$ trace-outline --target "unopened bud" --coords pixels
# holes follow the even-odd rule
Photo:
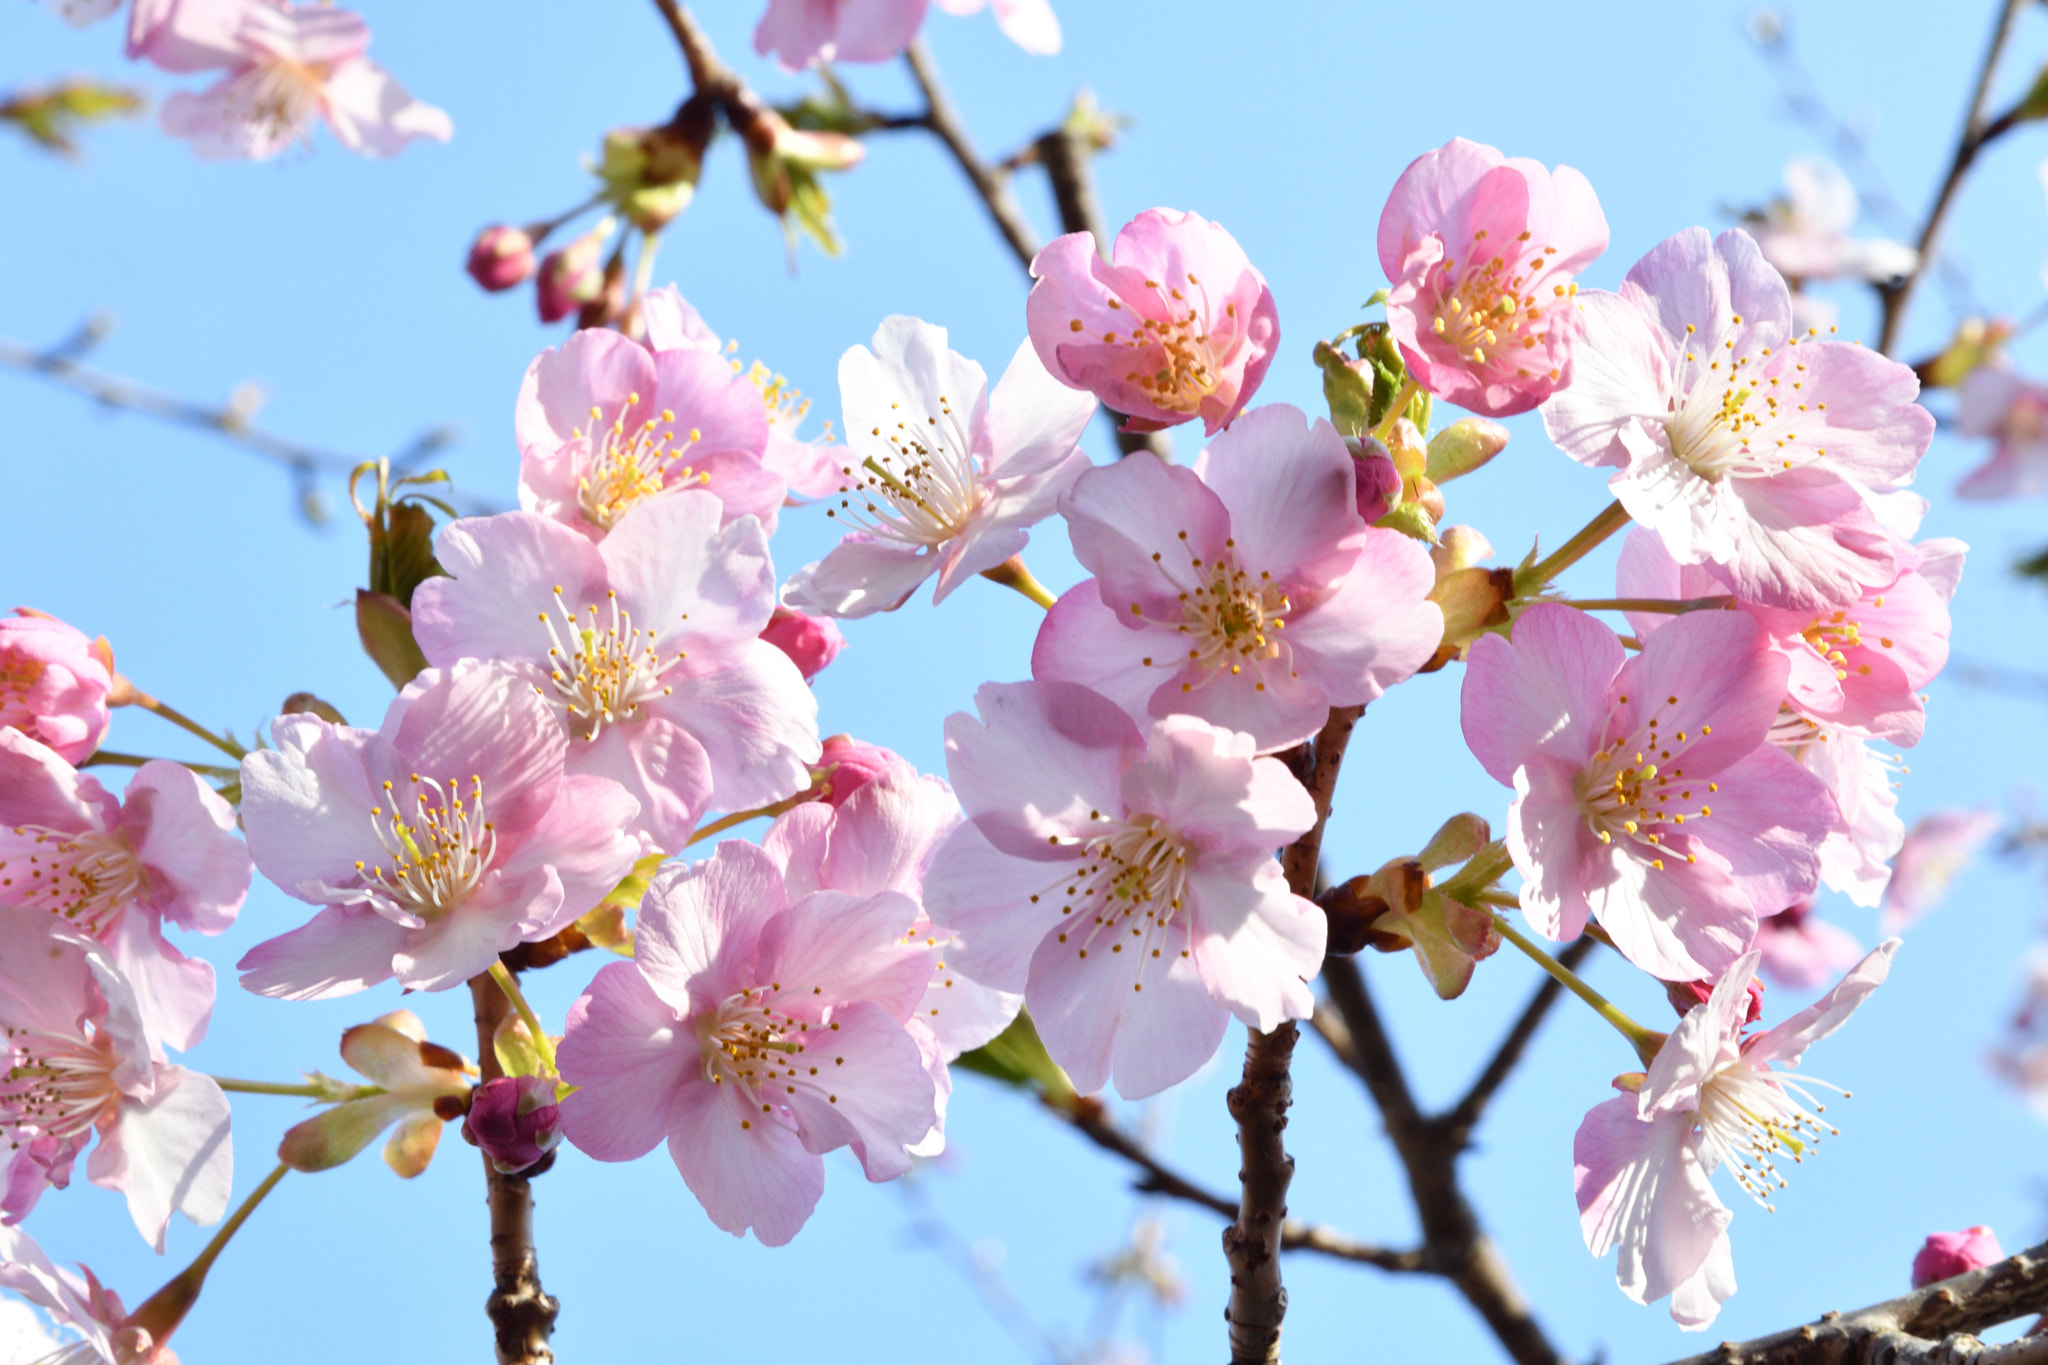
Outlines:
[[[608,215],[588,232],[543,259],[540,264],[537,291],[539,315],[544,323],[556,322],[600,297],[605,282],[600,260],[605,245],[616,227],[616,220]]]
[[[778,605],[759,638],[775,646],[794,662],[807,682],[829,665],[845,645],[846,641],[833,620],[827,617],[814,617]]]
[[[625,280],[625,265],[622,257],[615,254],[606,264],[596,296],[583,304],[578,314],[577,327],[581,329],[619,326],[625,322],[628,308]]]
[[[673,123],[654,128],[620,128],[606,134],[597,173],[606,186],[606,197],[634,227],[647,232],[659,231],[687,207],[699,178],[702,155],[709,134],[693,120],[684,125]]]
[[[1361,517],[1369,524],[1377,523],[1401,501],[1402,480],[1384,444],[1367,437],[1347,438],[1346,444],[1353,458],[1356,506]]]
[[[1426,450],[1425,474],[1433,482],[1440,485],[1481,468],[1504,449],[1509,439],[1509,431],[1500,424],[1481,417],[1467,417],[1446,427],[1429,440]]]
[[[1916,1289],[2005,1259],[2005,1255],[1992,1229],[1982,1224],[1956,1232],[1938,1232],[1929,1235],[1912,1262],[1912,1287]]]
[[[1436,672],[1454,659],[1462,658],[1474,639],[1509,620],[1507,604],[1514,592],[1513,571],[1503,568],[1490,569],[1474,566],[1453,571],[1439,580],[1427,597],[1439,606],[1444,618],[1444,634],[1436,654],[1419,672]]]
[[[525,229],[501,224],[485,228],[473,242],[466,265],[467,271],[482,288],[491,292],[499,292],[516,287],[535,275],[534,238]]]
[[[559,1144],[562,1135],[557,1080],[552,1074],[488,1079],[474,1090],[461,1132],[464,1138],[481,1149],[494,1168],[502,1174],[516,1174],[532,1168]]]
[[[1477,528],[1462,524],[1443,528],[1439,532],[1438,544],[1429,552],[1436,571],[1436,580],[1440,582],[1451,573],[1480,563],[1492,557],[1494,551],[1489,541]]]
[[[902,760],[891,751],[842,734],[827,738],[823,743],[821,757],[813,768],[814,783],[820,790],[819,799],[834,807],[840,806],[856,791]]]

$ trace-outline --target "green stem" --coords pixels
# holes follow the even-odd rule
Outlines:
[[[655,262],[661,243],[661,233],[658,229],[644,232],[642,247],[637,260],[634,283],[631,298],[636,302],[645,296],[650,286]]]
[[[247,750],[234,740],[217,735],[175,709],[130,684],[127,704],[138,705],[187,731],[238,760],[246,755]]]
[[[1629,515],[1618,501],[1609,505],[1554,553],[1527,570],[1515,575],[1516,596],[1531,596],[1631,521]]]
[[[1496,914],[1494,920],[1496,929],[1502,937],[1515,946],[1565,987],[1584,1001],[1621,1033],[1632,1045],[1646,1067],[1667,1035],[1644,1028],[1595,991],[1571,970],[1556,960],[1513,926],[1506,917]]]
[[[1018,592],[1048,612],[1055,604],[1057,598],[1032,575],[1019,556],[1013,556],[1001,564],[982,572],[981,576]]]
[[[1383,444],[1397,422],[1405,413],[1412,402],[1422,391],[1419,383],[1411,377],[1407,377],[1393,402],[1379,423],[1371,432],[1371,438]]]
[[[213,1076],[213,1080],[224,1092],[301,1097],[339,1102],[349,1099],[360,1099],[383,1093],[380,1086],[349,1086],[353,1093],[339,1095],[335,1084],[321,1085],[313,1083],[277,1083]]]
[[[183,1274],[200,1280],[204,1277],[227,1244],[236,1234],[247,1219],[291,1169],[281,1163],[248,1195]]]
[[[101,749],[97,750],[77,766],[82,767],[107,765],[137,768],[153,761],[160,761],[151,757]],[[178,762],[183,766],[203,775],[222,778],[230,778],[239,776],[239,769],[218,765],[191,763],[180,760],[164,760]]]
[[[1719,610],[1729,608],[1735,602],[1732,596],[1722,595],[1702,598],[1681,600],[1638,598],[1580,599],[1563,600],[1561,604],[1587,611],[1607,610],[1645,612],[1677,615],[1704,610]]]
[[[548,1073],[557,1071],[555,1054],[552,1042],[518,985],[516,979],[501,961],[494,961],[489,970],[490,975],[507,997],[533,1036],[537,1050]]]
[[[817,797],[816,788],[807,788],[789,797],[763,807],[731,813],[698,828],[683,846],[688,847],[743,823],[757,818],[778,816]]]

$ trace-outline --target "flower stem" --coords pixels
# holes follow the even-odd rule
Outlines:
[[[1556,551],[1527,570],[1514,575],[1517,596],[1529,596],[1547,584],[1630,521],[1630,516],[1617,500],[1608,506]]]
[[[211,1078],[224,1092],[284,1096],[292,1096],[339,1102],[344,1100],[365,1098],[385,1092],[378,1086],[342,1086],[337,1089],[337,1082],[324,1085],[312,1082],[296,1083],[277,1083],[213,1076]],[[350,1090],[354,1093],[338,1093]]]
[[[151,756],[130,754],[122,752],[98,749],[77,766],[82,768],[93,766],[118,766],[138,768],[152,761],[174,761],[201,775],[222,778],[232,778],[239,776],[239,769],[220,765],[192,763],[181,760],[159,760]]]
[[[807,788],[789,797],[762,807],[731,813],[698,828],[683,846],[688,847],[738,825],[756,818],[778,816],[800,805],[817,798],[817,788]]]
[[[531,1033],[543,1063],[549,1073],[556,1072],[556,1059],[552,1042],[518,985],[516,979],[502,962],[494,961],[489,969],[489,974],[506,996]]]
[[[637,260],[631,299],[636,302],[645,296],[651,284],[654,266],[661,244],[661,233],[658,229],[644,232],[642,247]]]
[[[1013,556],[1001,564],[982,572],[981,577],[1013,589],[1044,609],[1049,610],[1055,605],[1056,597],[1034,578],[1019,556]]]
[[[1384,444],[1387,437],[1393,430],[1396,423],[1405,413],[1412,402],[1422,391],[1419,383],[1412,377],[1406,377],[1402,387],[1390,407],[1371,433],[1371,438]]]
[[[255,1210],[291,1169],[288,1165],[280,1164],[245,1198],[184,1273],[202,1279],[225,1247]]]
[[[1637,598],[1585,599],[1564,600],[1561,604],[1587,611],[1607,610],[1645,612],[1676,615],[1705,610],[1717,610],[1729,608],[1735,600],[1732,596],[1722,595],[1702,598],[1681,600]]]
[[[1590,987],[1575,973],[1552,957],[1521,932],[1504,916],[1496,914],[1493,921],[1498,932],[1561,984],[1588,1004],[1628,1040],[1647,1067],[1665,1036],[1640,1025]]]
[[[119,681],[127,685],[124,689],[117,686],[115,696],[119,697],[125,689],[125,696],[114,703],[138,705],[187,731],[238,760],[246,755],[247,749],[232,739],[218,735],[166,704],[135,687],[124,678]]]

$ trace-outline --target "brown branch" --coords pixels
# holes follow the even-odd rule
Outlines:
[[[1986,107],[1998,63],[2025,0],[2003,0],[1977,80],[1968,111],[1944,180],[1925,220],[1916,245],[1920,256],[1912,271],[1894,285],[1879,288],[1882,312],[1877,350],[1888,355],[1892,354],[1917,284],[1926,273],[1938,245],[1939,235],[1956,193],[1982,147],[2014,125],[2011,118],[2002,118],[1993,123],[1986,122]]]
[[[913,42],[905,53],[905,61],[928,106],[923,123],[938,137],[966,175],[997,228],[1021,266],[1027,270],[1038,249],[1037,238],[1011,191],[1008,176],[982,159],[968,135],[958,113],[940,79],[928,49],[921,38]]]
[[[494,1288],[485,1307],[494,1329],[498,1365],[550,1365],[556,1359],[549,1343],[560,1302],[543,1290],[534,1246],[531,1187],[526,1176],[500,1174],[486,1157],[482,1160],[486,1178]],[[503,1076],[494,1047],[497,1028],[512,1008],[503,991],[487,974],[470,980],[482,1078],[485,1082]]]
[[[1529,1043],[1564,990],[1558,979],[1546,975],[1478,1078],[1462,1099],[1443,1115],[1443,1121],[1460,1147],[1467,1146],[1471,1130],[1476,1126],[1491,1099],[1519,1063]],[[1558,954],[1558,961],[1568,969],[1576,969],[1597,944],[1591,936],[1581,936]]]
[[[1673,1365],[1839,1365],[1868,1361],[1926,1362],[1930,1365],[2035,1365],[2048,1356],[2037,1344],[2032,1355],[2003,1347],[1983,1349],[1970,1335],[2021,1317],[2048,1311],[2048,1242],[1994,1264],[1845,1315],[1833,1311],[1806,1325],[1743,1343],[1723,1343],[1717,1350],[1690,1357]]]

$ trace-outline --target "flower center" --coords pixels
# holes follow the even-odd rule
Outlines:
[[[1547,335],[1550,309],[1573,306],[1577,283],[1551,284],[1546,295],[1543,286],[1558,249],[1552,246],[1529,248],[1530,232],[1522,231],[1511,254],[1487,254],[1487,230],[1480,229],[1473,234],[1474,260],[1468,260],[1461,276],[1456,259],[1447,257],[1438,264],[1435,291],[1438,302],[1430,330],[1471,364],[1505,366],[1521,352],[1535,351]],[[1514,373],[1526,378],[1532,371],[1519,366]],[[1546,365],[1548,376],[1557,379],[1559,371]]]
[[[356,869],[370,886],[429,923],[445,918],[482,879],[495,855],[498,836],[486,815],[480,777],[472,776],[470,794],[465,799],[458,778],[442,782],[412,774],[414,812],[409,820],[402,815],[391,781],[382,783],[388,806],[372,806],[370,820],[391,865],[356,863]]]
[[[639,393],[632,393],[610,425],[605,425],[600,407],[591,408],[590,463],[578,482],[578,504],[587,520],[608,531],[635,505],[673,486],[709,483],[711,474],[693,469],[682,459],[689,447],[703,438],[700,430],[692,428],[681,449],[674,446],[674,411],[666,409],[629,430],[625,415],[641,401]],[[572,438],[583,438],[581,430],[572,430]]]
[[[1673,764],[1673,745],[1683,746],[1687,740],[1686,732],[1661,733],[1662,718],[1652,715],[1645,729],[1603,745],[1573,783],[1583,820],[1604,845],[1617,842],[1656,871],[1664,869],[1665,840],[1688,821],[1711,817],[1711,805],[1692,805],[1696,795],[1702,798],[1719,790],[1716,782],[1687,781],[1683,769]],[[1696,854],[1675,854],[1689,863],[1697,861]],[[1702,726],[1701,735],[1711,733],[1711,727]]]
[[[1738,1058],[1717,1070],[1701,1086],[1697,1122],[1718,1147],[1744,1190],[1758,1203],[1770,1210],[1769,1197],[1788,1184],[1775,1163],[1786,1154],[1797,1165],[1824,1134],[1839,1137],[1839,1131],[1815,1116],[1827,1109],[1803,1088],[1811,1085],[1849,1095],[1825,1082],[1802,1076],[1796,1084],[1785,1073],[1766,1070]],[[1804,1104],[1812,1104],[1815,1112],[1809,1113]]]
[[[1755,355],[1737,355],[1732,335],[1703,363],[1697,327],[1687,323],[1685,348],[1675,384],[1683,394],[1669,400],[1662,421],[1673,455],[1704,480],[1714,484],[1729,476],[1760,478],[1825,457],[1825,448],[1800,445],[1800,427],[1825,429],[1827,404],[1807,399],[1808,367],[1761,345]],[[1784,345],[1788,352],[1819,331],[1809,327],[1806,338],[1792,337]],[[1729,320],[1738,329],[1744,321],[1738,314]]]
[[[61,1034],[11,1026],[0,1029],[8,1064],[4,1077],[0,1077],[0,1123],[61,1140],[87,1132],[104,1112],[119,1102],[120,1093],[112,1078],[116,1063],[111,1040],[74,1033]]]
[[[1179,594],[1180,620],[1146,617],[1141,603],[1130,603],[1132,616],[1175,630],[1185,642],[1185,654],[1156,661],[1157,666],[1176,667],[1184,663],[1207,674],[1226,668],[1232,676],[1241,674],[1246,666],[1280,658],[1283,632],[1294,605],[1286,587],[1273,579],[1269,570],[1254,575],[1236,561],[1234,538],[1224,541],[1224,554],[1213,560],[1190,556],[1191,575],[1177,581],[1193,584]],[[1255,691],[1266,691],[1265,681],[1255,681]],[[1194,682],[1182,683],[1183,692],[1193,691]],[[1145,657],[1144,666],[1155,667],[1155,658]]]
[[[324,66],[303,64],[272,56],[250,72],[245,89],[242,119],[275,139],[294,140],[301,136],[321,108],[323,87],[329,73]]]
[[[148,876],[140,860],[117,833],[95,830],[68,834],[32,824],[12,828],[14,836],[30,841],[27,850],[0,860],[0,896],[15,903],[52,912],[89,933],[99,933],[126,906],[148,888]]]
[[[715,1010],[699,1017],[696,1024],[702,1055],[702,1076],[713,1085],[734,1085],[759,1112],[792,1124],[785,1114],[788,1098],[802,1089],[838,1102],[827,1077],[845,1064],[844,1056],[812,1056],[811,1023],[774,1007],[784,990],[779,982],[765,987],[756,986],[730,996]],[[819,1025],[820,1042],[840,1029],[837,1023]],[[752,1119],[742,1120],[742,1128],[751,1128]]]
[[[893,427],[873,426],[860,466],[842,466],[841,504],[826,514],[866,532],[916,546],[937,546],[962,533],[983,499],[981,473],[972,452],[970,437],[944,395],[940,396],[940,413],[927,416],[921,426],[912,419],[895,420]]]
[[[1816,653],[1833,666],[1838,680],[1844,680],[1850,675],[1845,651],[1862,648],[1864,643],[1860,635],[1860,623],[1849,618],[1846,611],[1838,610],[1823,618],[1818,618],[1801,633],[1801,637]],[[1869,663],[1859,663],[1854,670],[1860,675],[1868,676],[1873,671]],[[1884,600],[1882,596],[1875,599],[1875,606],[1882,607]],[[1886,639],[1879,642],[1886,648],[1891,647],[1891,641]]]
[[[1165,933],[1184,906],[1188,871],[1193,852],[1185,842],[1156,817],[1142,814],[1127,821],[1109,821],[1097,811],[1090,818],[1108,823],[1108,831],[1081,842],[1080,864],[1056,885],[1063,888],[1061,909],[1064,924],[1057,932],[1061,944],[1077,938],[1080,958],[1105,946],[1112,955],[1132,947],[1141,973],[1146,960],[1161,957]],[[1133,988],[1142,991],[1142,979]]]
[[[606,725],[633,721],[642,705],[673,690],[661,682],[663,666],[658,655],[655,634],[634,625],[629,611],[619,605],[616,591],[606,591],[608,616],[601,618],[596,604],[589,605],[582,617],[566,606],[559,585],[554,589],[556,616],[539,613],[552,641],[548,654],[554,702],[566,712],[572,732],[594,741]]]

